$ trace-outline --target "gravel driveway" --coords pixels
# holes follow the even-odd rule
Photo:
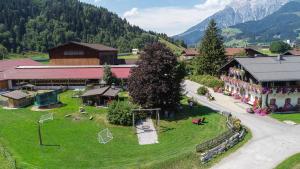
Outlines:
[[[243,121],[241,122],[251,130],[253,137],[248,143],[229,156],[223,159],[220,163],[216,164],[213,168],[220,169],[271,169],[277,166],[281,162],[294,154],[300,152],[300,125],[289,125],[278,121],[267,116],[263,117],[256,115],[248,114],[243,107],[236,103],[236,101],[230,97],[220,94],[211,92],[216,99],[216,101],[210,102],[204,97],[196,95],[197,90],[200,85],[194,82],[188,80],[184,82],[184,89],[189,97],[192,97],[200,103],[213,109],[223,111],[228,111]]]

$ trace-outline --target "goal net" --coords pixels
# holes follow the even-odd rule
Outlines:
[[[99,143],[104,144],[108,143],[109,142],[113,139],[113,135],[112,134],[108,128],[107,128],[103,130],[98,133],[98,139]]]
[[[44,122],[49,120],[53,120],[53,113],[48,113],[50,114],[42,115],[40,118],[39,123],[44,123]]]

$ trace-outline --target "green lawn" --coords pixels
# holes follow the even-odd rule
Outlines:
[[[296,113],[294,114],[271,114],[271,118],[272,117],[280,121],[290,120],[296,123],[300,124],[300,113]]]
[[[71,90],[60,95],[61,100],[66,106],[49,111],[55,114],[55,120],[43,124],[42,129],[45,144],[59,144],[61,147],[41,147],[38,145],[37,122],[40,116],[49,112],[34,112],[27,108],[15,110],[5,110],[0,107],[0,142],[6,146],[16,159],[19,168],[45,168],[49,169],[60,168],[137,168],[141,167],[152,168],[163,165],[167,161],[176,158],[180,158],[187,154],[195,153],[195,146],[200,143],[218,135],[226,130],[225,118],[209,109],[205,107],[197,107],[193,109],[188,108],[186,98],[183,102],[185,108],[173,121],[161,120],[161,126],[159,134],[159,144],[142,146],[138,145],[137,137],[134,133],[131,127],[114,126],[107,123],[106,118],[106,109],[98,109],[91,107],[86,107],[86,111],[95,117],[93,121],[88,120],[88,116],[86,117],[81,116],[82,120],[66,119],[64,115],[78,112],[79,100],[71,98],[72,94]],[[113,132],[114,139],[106,145],[99,144],[97,140],[97,132],[104,128],[108,128]],[[191,124],[191,119],[205,116],[208,122],[204,125],[199,126]],[[199,159],[195,157],[196,163]]]
[[[271,56],[277,56],[278,54],[277,53],[273,53],[268,49],[262,49],[258,51],[266,55]]]
[[[245,137],[244,140],[239,143],[232,148],[222,154],[217,156],[207,163],[206,164],[202,164],[199,160],[199,154],[192,152],[185,154],[181,156],[176,157],[161,164],[154,167],[156,169],[202,169],[206,169],[210,168],[215,164],[222,160],[222,158],[223,158],[229,155],[234,152],[248,142],[252,137],[252,136],[251,132],[248,132]]]
[[[10,169],[9,166],[9,165],[5,159],[3,159],[5,158],[0,155],[0,168],[3,169]]]
[[[276,169],[299,169],[300,167],[300,153],[296,154],[290,157],[277,166]]]
[[[128,54],[130,55],[118,56],[118,59],[133,60],[135,60],[139,58],[139,55]]]
[[[28,51],[30,52],[20,53],[21,54],[15,53],[9,53],[6,57],[5,55],[5,59],[15,59],[30,58],[39,62],[40,62],[44,64],[49,64],[49,55],[46,53],[37,52],[33,51]]]

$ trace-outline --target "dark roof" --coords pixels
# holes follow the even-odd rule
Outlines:
[[[48,50],[52,50],[60,47],[66,46],[64,45],[74,44],[90,48],[91,49],[93,49],[99,51],[118,51],[117,49],[110,47],[100,44],[93,44],[89,43],[77,42],[72,41],[67,43],[66,43],[50,49]]]
[[[121,90],[117,88],[107,87],[101,87],[103,88],[98,88],[89,90],[81,96],[83,97],[94,96],[98,95],[110,97],[116,97],[120,91]]]
[[[237,58],[233,59],[230,63],[233,61],[236,61],[241,65],[257,80],[261,82],[280,81],[300,81],[300,57],[296,56],[286,56],[285,58],[284,56],[280,62],[277,58],[278,57],[252,57]]]
[[[13,99],[17,100],[28,97],[29,95],[19,90],[15,90],[17,91],[14,91],[2,94],[2,96]]]
[[[295,49],[291,50],[287,51],[289,52],[284,53],[284,55],[289,55],[300,56],[300,49]]]
[[[101,95],[105,93],[103,92],[105,92],[110,88],[108,87],[101,87],[103,88],[98,88],[89,90],[82,95],[82,97],[93,96],[97,95]]]
[[[110,97],[114,97],[118,96],[118,94],[120,91],[120,89],[116,88],[110,88],[102,95],[105,96]]]

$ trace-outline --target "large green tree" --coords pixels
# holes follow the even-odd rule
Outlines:
[[[134,68],[131,73],[131,77],[129,79],[129,93],[132,98],[134,102],[146,108],[154,108],[158,107],[167,110],[174,109],[179,102],[181,98],[181,83],[184,77],[184,70],[181,64],[179,64],[175,55],[164,45],[160,43],[156,42],[145,46],[144,50],[140,57],[140,61],[138,63],[138,67]]]
[[[271,43],[270,46],[270,51],[274,53],[283,53],[291,49],[291,46],[288,44],[282,41],[275,41]]]
[[[200,54],[201,52],[201,57],[198,57],[195,61],[195,69],[198,74],[203,74],[216,75],[219,68],[226,63],[225,48],[223,44],[223,39],[215,21],[211,20],[206,30],[199,48]]]

